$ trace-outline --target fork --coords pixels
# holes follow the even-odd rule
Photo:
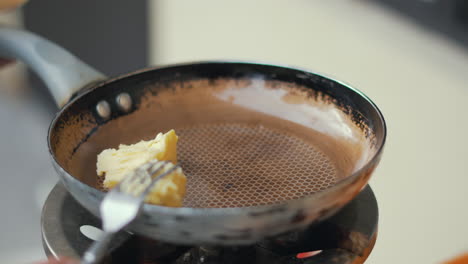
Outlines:
[[[92,264],[99,263],[105,255],[109,244],[112,240],[116,233],[128,225],[139,215],[146,197],[159,180],[176,170],[179,166],[166,161],[162,161],[152,160],[142,165],[129,174],[117,185],[106,194],[100,205],[100,213],[102,221],[102,225],[103,233],[99,239],[95,241],[87,250],[82,257],[81,264]],[[153,178],[152,176],[165,168],[169,168],[165,172]]]

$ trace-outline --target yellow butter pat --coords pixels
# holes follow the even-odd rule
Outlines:
[[[135,144],[129,145],[122,144],[116,149],[111,148],[102,151],[97,158],[97,175],[104,178],[103,184],[105,188],[111,189],[124,178],[127,174],[131,173],[140,166],[154,159],[161,161],[169,161],[175,165],[177,162],[177,145],[178,137],[173,129],[164,134],[159,133],[155,139],[147,141],[141,141]],[[186,177],[180,168],[178,169],[158,181],[146,199],[149,203],[167,206],[176,207],[181,207],[186,190]],[[171,167],[169,163],[166,167]],[[165,167],[161,173],[167,169]]]

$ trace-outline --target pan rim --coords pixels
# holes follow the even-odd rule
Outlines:
[[[319,199],[331,192],[339,189],[373,167],[379,160],[382,154],[386,142],[387,132],[387,128],[384,116],[376,104],[366,95],[361,91],[348,83],[338,80],[330,75],[304,68],[280,63],[272,63],[261,61],[237,60],[202,60],[198,61],[192,61],[145,67],[137,70],[110,78],[101,82],[92,84],[89,88],[79,93],[62,107],[55,115],[49,126],[47,138],[48,148],[53,163],[55,167],[60,169],[69,180],[82,184],[104,196],[106,193],[83,183],[73,176],[59,164],[52,149],[51,142],[51,137],[53,130],[63,113],[78,100],[100,88],[112,83],[129,77],[156,70],[168,69],[172,68],[211,64],[229,64],[233,65],[237,64],[265,66],[279,68],[301,72],[321,77],[339,84],[355,93],[364,99],[373,109],[377,114],[382,130],[382,139],[374,154],[362,167],[351,174],[338,181],[333,185],[325,189],[297,199],[285,200],[281,202],[272,204],[246,207],[220,208],[202,208],[180,207],[170,207],[148,204],[143,204],[143,211],[150,213],[168,214],[178,216],[206,214],[215,215],[232,215],[256,213],[260,213],[286,207],[292,207],[303,202],[304,200]],[[367,185],[367,182],[363,186]]]

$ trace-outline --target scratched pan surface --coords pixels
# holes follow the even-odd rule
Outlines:
[[[145,204],[143,215],[127,229],[142,235],[170,242],[186,244],[246,244],[318,221],[331,215],[357,195],[366,184],[381,156],[386,133],[384,120],[377,107],[360,92],[344,84],[318,74],[292,68],[263,64],[235,62],[200,62],[143,70],[98,84],[75,98],[60,111],[50,127],[49,144],[55,166],[69,192],[86,208],[97,216],[99,203],[104,194],[95,171],[96,155],[103,149],[153,138],[158,133],[174,128],[179,137],[179,162],[188,177],[188,191],[183,208],[171,208]],[[96,112],[96,105],[103,100],[109,103],[111,111],[110,118],[103,118]],[[130,109],[123,110],[115,100],[122,93],[128,94],[132,102]]]

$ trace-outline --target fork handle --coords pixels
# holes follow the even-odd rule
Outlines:
[[[84,254],[80,263],[83,264],[95,264],[99,263],[106,254],[108,249],[108,246],[112,240],[116,233],[114,232],[104,232],[100,238],[100,239],[94,241],[92,245],[88,248]]]

